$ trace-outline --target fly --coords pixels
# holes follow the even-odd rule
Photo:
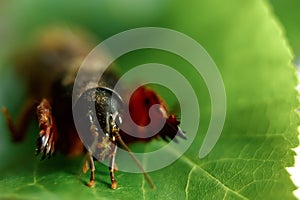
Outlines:
[[[100,81],[90,80],[96,69],[92,66],[84,72],[86,78],[82,80],[79,96],[75,103],[75,110],[80,123],[79,130],[75,127],[72,111],[72,89],[80,64],[92,48],[92,44],[82,32],[77,36],[68,30],[58,27],[47,29],[38,37],[37,41],[31,49],[16,56],[15,66],[17,71],[27,83],[27,90],[28,98],[24,104],[15,123],[12,119],[6,107],[2,108],[13,142],[22,141],[25,137],[28,124],[35,111],[38,119],[39,133],[36,145],[36,154],[42,154],[41,159],[49,158],[57,151],[69,156],[76,156],[85,153],[85,159],[83,167],[83,172],[90,170],[90,180],[87,185],[92,188],[95,183],[95,152],[99,161],[108,158],[111,184],[112,189],[118,188],[114,173],[117,169],[115,161],[118,146],[126,150],[143,173],[151,188],[154,188],[154,184],[139,162],[126,144],[139,141],[148,141],[156,137],[160,137],[164,139],[175,139],[176,135],[185,139],[186,137],[179,127],[180,122],[173,114],[169,114],[165,103],[152,89],[145,87],[138,88],[131,97],[127,106],[122,98],[113,88],[118,79],[117,73],[112,70],[105,71]],[[161,105],[154,120],[165,120],[166,122],[161,130],[150,138],[141,138],[130,136],[121,128],[126,126],[126,130],[134,131],[138,134],[143,134],[138,130],[128,126],[127,119],[131,117],[138,126],[144,126],[150,119],[148,114],[150,107],[155,104]],[[90,142],[87,149],[83,144],[76,131],[84,132]],[[123,112],[125,106],[129,107],[130,116]],[[144,133],[152,130],[143,130]]]

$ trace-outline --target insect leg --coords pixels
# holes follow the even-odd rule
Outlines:
[[[93,187],[95,184],[95,167],[93,157],[91,152],[89,151],[87,151],[83,167],[83,172],[86,173],[89,168],[91,171],[90,177],[90,181],[87,184],[88,187]]]
[[[88,187],[93,187],[95,184],[95,166],[93,158],[92,151],[94,151],[98,142],[98,134],[99,136],[98,130],[94,123],[93,112],[90,110],[88,113],[89,120],[90,124],[90,131],[92,135],[93,139],[93,142],[91,146],[87,151],[85,161],[83,167],[83,172],[86,173],[89,168],[91,171],[90,177],[90,181],[87,183]]]
[[[113,145],[112,151],[110,157],[110,164],[109,169],[110,173],[111,187],[112,189],[116,189],[117,187],[117,181],[115,180],[114,173],[116,168],[115,161],[116,153],[117,149],[117,145]]]
[[[40,130],[39,137],[37,140],[36,147],[36,152],[37,156],[41,151],[43,153],[42,160],[46,157],[50,157],[54,152],[55,148],[55,144],[57,140],[58,136],[58,134],[54,118],[52,114],[52,109],[50,104],[48,100],[47,99],[43,99],[37,108],[37,112],[39,125]]]
[[[24,103],[15,123],[13,121],[9,112],[7,108],[5,107],[2,108],[2,112],[6,121],[6,123],[9,129],[11,135],[12,141],[16,142],[21,141],[23,140],[26,135],[26,131],[28,127],[29,123],[32,118],[34,114],[34,108],[35,104],[32,98],[28,98],[30,99],[27,99],[25,103]]]

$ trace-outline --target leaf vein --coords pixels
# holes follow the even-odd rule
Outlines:
[[[187,164],[188,164],[192,167],[198,168],[198,169],[204,173],[210,178],[215,181],[222,186],[225,190],[225,191],[227,190],[233,193],[237,196],[243,199],[249,199],[244,196],[238,193],[238,191],[236,191],[230,188],[226,185],[221,182],[220,180],[215,177],[210,173],[204,169],[199,166],[184,155],[183,154],[182,159],[185,160]]]
[[[186,196],[186,200],[188,200],[188,189],[191,176],[192,173],[194,169],[197,169],[195,168],[197,167],[193,166],[190,171],[188,175],[186,186],[185,190]]]

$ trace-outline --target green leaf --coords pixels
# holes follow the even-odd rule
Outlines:
[[[156,61],[168,64],[181,71],[193,83],[199,99],[201,111],[201,121],[197,136],[186,153],[171,165],[163,169],[150,173],[156,187],[155,191],[151,190],[141,174],[118,172],[116,176],[119,186],[116,190],[109,189],[109,172],[103,164],[96,164],[96,188],[88,188],[85,184],[90,176],[81,173],[82,158],[68,159],[59,154],[53,158],[41,162],[34,155],[35,138],[37,134],[36,122],[32,123],[27,140],[21,144],[11,144],[2,115],[0,130],[0,199],[81,199],[85,198],[106,199],[263,199],[295,199],[292,193],[295,188],[285,168],[294,164],[294,153],[291,149],[298,145],[298,132],[299,118],[296,110],[299,105],[295,88],[297,84],[295,70],[291,63],[292,56],[283,36],[282,31],[267,3],[260,1],[231,1],[225,4],[214,0],[205,2],[191,1],[187,3],[176,1],[155,2],[146,4],[136,2],[136,6],[130,10],[121,4],[93,1],[83,4],[72,2],[72,10],[70,4],[57,1],[42,2],[27,1],[20,4],[15,2],[11,4],[5,17],[16,31],[16,43],[25,38],[36,27],[58,20],[76,23],[94,32],[100,37],[105,38],[122,30],[140,26],[161,26],[180,31],[198,41],[208,52],[216,63],[222,75],[225,85],[227,97],[227,116],[222,134],[216,145],[207,157],[200,159],[198,153],[208,126],[210,117],[210,103],[209,94],[203,80],[193,76],[193,71],[188,69],[189,64],[178,57],[160,52],[150,50],[136,53],[120,59],[119,63],[127,69],[138,64]],[[11,68],[1,61],[0,105],[9,106],[15,116],[24,96],[22,92],[22,82],[12,73]],[[164,141],[155,140],[147,144],[134,144],[131,150],[144,149],[148,151],[165,146]],[[169,153],[177,156],[178,150],[174,149]],[[13,40],[13,35],[9,35],[7,41]],[[142,163],[148,163],[152,160],[143,160]],[[188,127],[184,127],[189,135]],[[9,42],[4,43],[9,46]]]
[[[300,29],[299,25],[300,23],[300,19],[298,9],[300,5],[300,2],[296,0],[278,1],[274,0],[270,0],[270,2],[276,15],[279,19],[280,21],[283,25],[285,29],[284,33],[286,34],[290,44],[295,54],[297,60],[299,59],[300,53],[300,41],[299,37]]]

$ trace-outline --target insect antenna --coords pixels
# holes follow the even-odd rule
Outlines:
[[[121,146],[123,148],[128,152],[131,157],[137,165],[143,174],[145,178],[150,186],[151,189],[155,189],[155,187],[150,177],[147,172],[146,173],[141,163],[139,162],[130,149],[124,142],[119,134],[120,133],[116,133],[116,139],[117,141]]]

